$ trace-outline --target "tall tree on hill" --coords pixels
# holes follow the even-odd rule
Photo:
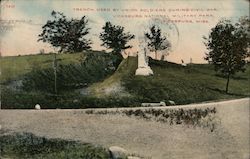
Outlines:
[[[65,15],[63,13],[52,11],[51,15],[53,19],[54,20],[48,20],[46,24],[42,27],[42,33],[38,35],[39,39],[37,40],[40,41],[45,42],[51,44],[53,47],[58,49],[58,53],[69,52],[69,53],[80,52],[84,50],[87,50],[91,48],[90,46],[91,42],[90,40],[85,38],[86,35],[89,34],[89,29],[91,29],[87,27],[88,23],[88,21],[84,15],[80,20],[76,19],[67,19]],[[56,52],[53,60],[54,78],[54,89],[56,95],[57,93],[57,61]]]
[[[216,71],[220,71],[227,79],[225,92],[228,93],[228,88],[231,75],[232,75],[239,71],[243,71],[245,70],[246,58],[250,56],[249,49],[249,40],[248,32],[245,26],[241,22],[234,24],[232,24],[232,22],[228,20],[222,20],[213,28],[212,29],[208,37],[203,37],[205,40],[205,44],[208,50],[208,54],[207,52],[206,55],[205,59],[214,65]]]
[[[167,40],[166,36],[162,35],[161,29],[155,25],[154,25],[150,27],[150,31],[149,33],[145,33],[146,38],[149,40],[147,44],[149,49],[151,49],[149,50],[155,52],[155,59],[157,59],[157,51],[165,50],[168,51],[170,50],[171,46],[170,42]]]
[[[106,22],[106,24],[102,27],[103,31],[104,32],[100,33],[100,39],[104,42],[100,45],[104,46],[109,49],[113,49],[113,51],[112,52],[120,55],[121,57],[121,51],[132,47],[131,45],[127,45],[127,44],[130,40],[135,38],[136,37],[128,32],[126,34],[124,31],[124,27],[116,25],[112,25],[111,22]]]
[[[68,20],[64,14],[59,12],[52,11],[51,15],[53,19],[54,20],[48,20],[46,24],[42,27],[42,33],[38,35],[39,37],[38,41],[46,42],[50,44],[54,47],[59,49],[59,53],[65,52],[69,52],[71,53],[76,52],[80,52],[84,50],[90,49],[91,47],[90,48],[91,41],[85,37],[89,32],[90,28],[87,27],[88,23],[88,21],[84,15],[80,20],[71,18],[73,19]]]

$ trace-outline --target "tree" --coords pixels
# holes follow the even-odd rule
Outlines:
[[[111,22],[106,22],[105,26],[102,27],[103,31],[104,32],[100,33],[100,39],[104,42],[100,45],[104,46],[109,49],[113,49],[113,51],[111,52],[119,54],[121,57],[121,51],[132,47],[131,45],[127,45],[127,43],[132,39],[136,37],[128,32],[126,33],[124,33],[124,27],[116,25],[112,25]]]
[[[79,52],[92,48],[89,46],[92,42],[84,37],[88,34],[89,34],[89,29],[91,29],[87,27],[88,21],[84,15],[80,20],[71,18],[73,19],[68,20],[64,14],[59,12],[52,11],[51,15],[53,19],[54,20],[48,20],[46,24],[42,27],[42,33],[37,36],[39,37],[38,41],[42,41],[50,44],[55,48],[59,48],[58,53],[67,52],[73,53],[74,52]],[[56,53],[53,60],[54,78],[54,89],[56,95],[57,93],[57,62]]]
[[[166,50],[168,51],[170,49],[171,45],[169,41],[167,40],[166,36],[162,35],[161,29],[155,25],[154,25],[150,27],[150,31],[149,33],[145,33],[146,38],[149,40],[147,44],[149,49],[151,49],[149,50],[155,52],[155,59],[157,59],[157,51]]]
[[[59,49],[58,53],[65,52],[79,52],[92,48],[89,46],[92,42],[88,39],[84,38],[88,33],[89,35],[89,29],[91,29],[87,27],[88,23],[88,21],[84,15],[80,20],[71,18],[73,19],[68,20],[63,14],[63,13],[52,11],[51,15],[53,18],[53,20],[48,20],[46,24],[42,27],[43,30],[41,34],[38,35],[39,37],[38,41],[41,41],[49,43],[54,47]]]
[[[206,55],[205,59],[214,65],[216,71],[220,71],[226,78],[227,76],[226,89],[226,93],[228,93],[228,88],[231,75],[232,75],[239,71],[244,71],[245,69],[244,67],[246,62],[245,59],[250,56],[249,55],[248,49],[249,43],[249,37],[247,31],[244,26],[240,23],[232,24],[231,21],[226,20],[222,20],[213,28],[212,29],[208,37],[203,37],[205,40],[205,44],[208,50],[208,54],[207,52]]]

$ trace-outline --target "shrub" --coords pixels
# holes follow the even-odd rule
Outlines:
[[[92,83],[97,82],[102,80],[113,73],[116,69],[121,61],[118,56],[112,54],[100,53],[86,53],[84,60],[83,58],[80,64],[58,65],[57,70],[57,91],[64,91],[64,90],[80,88],[87,86]],[[34,69],[24,77],[23,84],[23,90],[28,91],[37,90],[45,92],[54,93],[55,89],[55,76],[53,68],[49,68],[45,69]]]
[[[106,110],[102,111],[96,111],[94,110],[90,111],[86,111],[87,114],[96,114],[105,115],[109,114],[113,115],[118,114],[124,114],[129,117],[136,117],[140,119],[153,120],[157,122],[168,123],[171,125],[176,124],[176,125],[181,124],[196,126],[202,127],[204,128],[208,128],[212,131],[214,131],[216,123],[217,125],[218,123],[216,119],[215,119],[214,115],[216,112],[216,108],[214,107],[215,108],[197,109],[198,108],[192,109],[164,109],[166,110],[158,109],[151,109],[153,108],[147,109],[140,109],[120,110],[114,111],[110,110],[110,111]]]

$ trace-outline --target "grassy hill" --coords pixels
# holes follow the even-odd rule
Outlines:
[[[6,82],[17,79],[21,76],[29,72],[34,68],[45,68],[52,67],[52,63],[54,58],[54,54],[46,54],[40,55],[42,54],[38,55],[34,55],[16,56],[4,57],[0,58],[0,62],[1,74],[0,79],[1,83]],[[60,63],[67,64],[79,62],[80,56],[83,54],[77,53],[74,54],[59,54],[58,53],[57,58]]]
[[[104,97],[111,96],[115,94],[119,93],[119,96],[129,96],[128,92],[125,91],[122,85],[123,85],[123,81],[126,77],[133,76],[137,67],[137,58],[133,57],[129,57],[128,59],[125,59],[122,61],[117,69],[114,74],[103,81],[96,83],[92,85],[88,88],[88,92],[92,93],[90,94],[97,97]]]
[[[250,95],[249,80],[250,82],[250,65],[248,64],[244,73],[238,73],[230,79],[229,91],[229,95],[224,92],[225,89],[226,79],[215,72],[212,65],[206,64],[191,64],[186,67],[173,63],[158,61],[150,59],[149,63],[154,72],[154,76],[133,76],[137,67],[137,58],[131,57],[123,61],[116,72],[110,77],[104,81],[93,85],[89,88],[93,93],[95,95],[99,97],[104,97],[110,95],[114,95],[118,96],[120,94],[138,98],[144,102],[155,102],[172,100],[179,104],[184,104],[208,101],[244,97]],[[121,86],[116,88],[121,90],[115,90],[111,93],[104,90],[111,89],[113,85],[117,85],[117,82]]]
[[[229,86],[229,94],[225,94],[226,79],[215,72],[212,65],[206,64],[192,64],[185,67],[178,64],[162,61],[158,61],[150,59],[149,63],[154,73],[154,76],[134,76],[137,65],[137,57],[130,57],[122,61],[118,68],[113,74],[95,81],[99,81],[81,89],[72,88],[66,93],[63,92],[56,97],[53,94],[39,91],[15,90],[9,88],[10,84],[21,79],[25,75],[35,69],[46,69],[52,67],[53,55],[34,55],[26,56],[6,57],[0,58],[1,66],[1,96],[2,108],[32,108],[37,102],[47,108],[78,108],[101,107],[139,106],[143,102],[156,102],[173,100],[176,104],[185,104],[203,102],[214,100],[220,100],[245,97],[250,95],[249,80],[250,82],[250,65],[248,64],[244,73],[238,73],[231,78]],[[67,64],[80,64],[82,54],[77,54],[64,54],[58,55],[59,63],[67,67]],[[75,72],[82,72],[81,69],[85,68],[90,71],[85,72],[96,75],[104,65],[99,66],[98,61],[95,65],[91,64],[83,65],[85,67],[72,67],[72,69],[77,68],[77,70],[72,72],[69,69],[66,75],[71,77],[74,72],[74,79],[78,74]],[[42,81],[50,80],[44,76]],[[94,56],[102,56],[101,52]],[[44,87],[49,87],[45,82]],[[83,80],[86,76],[82,74]],[[53,76],[52,78],[52,84],[53,86]],[[80,77],[77,81],[81,81]],[[106,59],[101,57],[101,60]]]

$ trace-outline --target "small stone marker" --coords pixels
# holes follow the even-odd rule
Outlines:
[[[186,67],[188,65],[184,63],[180,64],[184,67]]]
[[[127,159],[141,159],[138,157],[132,156],[128,156]]]
[[[181,60],[182,63],[180,64],[184,67],[188,66],[187,65],[184,61],[185,60]]]
[[[175,102],[171,100],[168,101],[170,105],[175,105]]]
[[[161,103],[142,103],[141,106],[144,107],[155,107],[166,106],[166,103],[163,101],[159,102]]]
[[[124,149],[120,147],[116,146],[111,146],[109,149],[110,154],[111,158],[112,159],[122,159],[125,158],[123,159],[127,158],[127,151]]]
[[[38,104],[36,104],[35,107],[36,110],[40,110],[41,108],[42,107]]]

